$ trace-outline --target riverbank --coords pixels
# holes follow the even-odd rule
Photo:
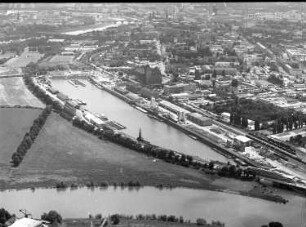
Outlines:
[[[142,227],[140,226],[161,227],[193,227],[197,226],[197,223],[188,221],[182,222],[178,220],[173,221],[173,217],[178,219],[180,218],[174,216],[174,217],[170,216],[171,220],[167,221],[158,220],[156,219],[162,219],[164,220],[164,217],[160,217],[151,215],[146,220],[146,215],[143,215],[143,219],[138,215],[136,215],[142,219],[137,219],[132,216],[132,217],[125,216],[121,215],[118,215],[119,221],[120,222],[116,225],[112,224],[109,220],[108,222],[108,226],[118,226],[122,227],[127,226],[137,226]],[[103,222],[103,219],[98,219],[92,218],[94,219],[64,219],[63,222],[62,227],[87,227],[91,225],[92,222],[94,226],[99,225]],[[206,220],[202,219],[197,221],[203,225],[200,226],[205,227],[218,227],[225,226],[221,224],[223,223],[218,224],[208,223],[205,224]],[[155,219],[150,219],[153,217]],[[184,221],[184,219],[181,219],[182,220]]]

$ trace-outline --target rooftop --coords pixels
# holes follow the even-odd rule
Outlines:
[[[31,219],[32,218],[23,218],[16,220],[13,224],[8,227],[34,227],[43,226],[43,221]]]

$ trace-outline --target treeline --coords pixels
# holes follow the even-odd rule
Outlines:
[[[103,181],[99,183],[95,183],[92,181],[85,184],[86,187],[89,188],[99,187],[102,188],[106,188],[110,186],[117,187],[117,186],[123,188],[127,187],[131,188],[134,187],[138,188],[142,186],[141,185],[139,182],[140,181],[134,181],[132,180],[127,183],[123,182],[117,183],[115,182],[111,184],[105,181]],[[74,183],[73,183],[69,186],[69,185],[63,182],[57,182],[55,186],[56,189],[66,189],[69,187],[72,189],[81,187],[84,185],[78,185]]]
[[[30,109],[44,109],[40,107],[31,106],[27,105],[24,106],[18,105],[9,106],[11,105],[0,105],[0,108],[15,108]]]
[[[235,178],[243,180],[255,180],[256,176],[256,174],[253,170],[248,168],[244,169],[243,169],[238,166],[227,163],[229,164],[225,166],[218,170],[218,175],[224,177]]]
[[[19,165],[22,161],[25,155],[32,145],[39,133],[41,129],[45,123],[47,119],[47,118],[51,112],[51,106],[47,106],[38,117],[38,118],[34,120],[33,124],[28,132],[24,136],[22,141],[15,152],[13,153],[11,161],[14,167],[18,167]]]
[[[174,215],[168,215],[162,214],[164,215],[148,214],[142,214],[134,215],[136,216],[131,215],[113,214],[115,215],[119,218],[118,219],[122,218],[126,219],[144,221],[159,221],[163,222],[182,223],[182,224],[185,223],[191,224],[191,221],[183,218],[183,216],[180,216],[178,217]],[[223,227],[226,225],[225,224],[219,221],[213,221],[210,223],[207,222],[206,219],[202,218],[197,218],[196,220],[196,224],[201,226],[212,227]],[[101,220],[102,216],[101,214],[97,214],[96,217],[100,218]]]
[[[284,130],[289,131],[295,129],[302,128],[306,121],[306,115],[299,111],[295,111],[292,109],[287,109],[279,108],[271,104],[267,104],[259,101],[255,101],[248,99],[240,99],[236,98],[234,102],[225,103],[225,105],[218,107],[218,112],[230,112],[230,123],[246,128],[248,127],[248,119],[253,119],[254,123],[255,131],[262,129],[272,128],[274,134],[278,133],[282,133]],[[268,124],[268,121],[274,121],[274,124]],[[262,124],[260,127],[260,122]]]
[[[273,132],[274,134],[278,133],[282,133],[286,127],[286,131],[292,130],[295,129],[302,128],[305,122],[306,122],[306,118],[304,114],[300,112],[295,112],[293,113],[283,114],[277,117],[277,118],[274,124],[273,125]]]
[[[53,100],[52,99],[47,93],[38,86],[34,84],[33,79],[33,78],[28,75],[27,75],[23,77],[24,81],[24,82],[30,91],[45,104],[48,105],[52,106],[52,107],[55,111],[56,112],[61,112],[63,108],[61,104],[57,101]]]

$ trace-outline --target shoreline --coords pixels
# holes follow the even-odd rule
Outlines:
[[[36,190],[53,189],[59,191],[70,191],[87,188],[89,190],[103,189],[107,190],[109,188],[116,189],[116,188],[132,190],[138,191],[145,187],[151,187],[155,188],[159,190],[170,190],[182,188],[183,189],[199,190],[204,191],[210,191],[231,194],[253,198],[258,199],[262,199],[270,202],[283,203],[285,204],[289,201],[278,195],[273,195],[265,194],[257,192],[249,191],[237,191],[219,186],[214,185],[210,184],[196,186],[195,184],[185,184],[183,183],[178,185],[174,185],[168,184],[169,185],[157,184],[140,184],[140,186],[128,186],[127,182],[124,186],[119,185],[121,184],[117,182],[115,187],[114,184],[102,185],[96,184],[92,182],[94,185],[88,185],[88,181],[79,181],[79,184],[77,184],[72,181],[64,187],[60,188],[56,187],[55,182],[49,183],[45,182],[33,183],[35,182],[21,183],[17,184],[13,186],[13,185],[6,187],[1,187],[0,192],[13,191],[30,190],[34,192]]]

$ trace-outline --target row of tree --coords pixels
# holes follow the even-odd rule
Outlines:
[[[30,149],[32,145],[39,133],[41,129],[45,123],[47,119],[47,118],[51,112],[51,106],[47,106],[41,113],[34,121],[33,124],[30,129],[24,136],[22,141],[15,152],[13,153],[11,163],[12,161],[13,166],[15,167],[19,166],[28,150]]]
[[[218,175],[220,176],[232,178],[235,178],[243,180],[254,180],[256,177],[256,173],[251,169],[245,168],[247,169],[243,169],[238,166],[230,164],[226,165],[228,166],[224,166],[218,171]]]
[[[267,104],[260,101],[256,101],[249,99],[238,99],[236,96],[234,102],[230,102],[220,105],[216,108],[214,108],[215,111],[218,110],[218,113],[226,111],[226,112],[230,112],[230,123],[238,125],[244,128],[248,128],[248,123],[247,118],[255,120],[255,130],[266,129],[272,127],[274,133],[281,133],[286,129],[287,131],[295,129],[302,128],[306,121],[306,115],[299,111],[295,111],[292,109],[286,109],[277,107],[272,104]],[[269,124],[268,121],[274,121],[274,124]],[[262,122],[262,126],[260,128],[260,122]]]
[[[267,225],[262,225],[262,227],[283,227],[282,223],[278,222],[271,222]]]
[[[241,127],[246,128],[248,127],[248,118],[245,116],[241,116],[241,113],[239,112],[235,112],[237,113],[230,113],[230,124],[233,124],[241,126]]]
[[[160,221],[165,222],[182,223],[186,223],[190,224],[192,222],[189,220],[183,218],[185,217],[181,216],[178,217],[174,215],[166,215],[146,214],[139,214],[135,216],[119,215],[118,214],[118,218],[131,219],[135,219],[141,221]],[[212,221],[211,223],[207,222],[207,220],[203,218],[197,218],[196,223],[197,225],[204,226],[219,227],[223,227],[226,225],[225,224],[219,221]],[[97,215],[96,216],[100,217],[103,215]]]

